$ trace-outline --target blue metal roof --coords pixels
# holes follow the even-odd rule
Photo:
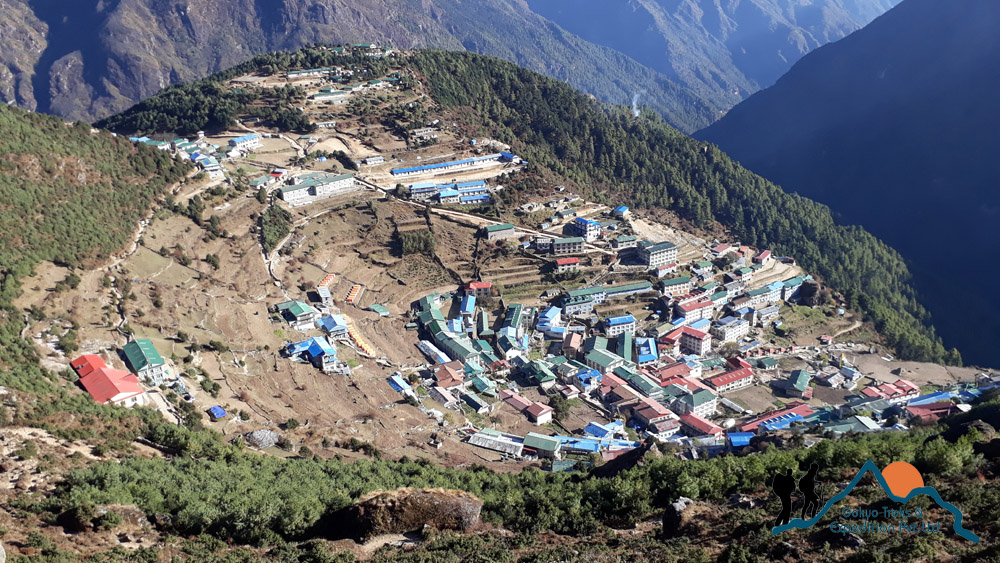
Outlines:
[[[490,160],[495,160],[506,155],[506,157],[512,159],[514,155],[506,153],[495,154],[439,163],[406,168],[395,169],[391,170],[391,174],[399,174],[444,168],[457,165],[468,164]]]
[[[476,304],[476,297],[471,295],[466,295],[462,300],[460,310],[462,314],[471,314],[474,312]]]
[[[308,354],[313,358],[327,356],[331,356],[336,357],[337,353],[335,348],[327,341],[325,337],[314,337],[309,340]]]
[[[606,323],[610,326],[615,326],[619,325],[633,323],[637,320],[630,314],[613,317],[606,318]]]
[[[346,322],[341,315],[332,315],[321,318],[319,322],[322,328],[328,331],[341,330],[346,330],[347,328]]]
[[[446,189],[439,192],[439,197],[443,198],[448,197],[458,197],[460,193],[456,190],[452,189]]]
[[[214,406],[208,409],[209,414],[215,419],[220,419],[226,417],[227,415],[226,411],[220,406]]]
[[[794,413],[789,413],[760,424],[760,427],[766,430],[775,430],[788,428],[792,422],[800,421],[804,419],[801,415]]]
[[[616,212],[624,212],[629,210],[629,207],[625,206],[620,206],[616,208],[613,210]]]

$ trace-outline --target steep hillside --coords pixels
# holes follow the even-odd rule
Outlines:
[[[635,91],[646,90],[643,102],[658,110],[674,125],[690,131],[710,123],[719,110],[660,74],[611,49],[586,42],[531,12],[521,0],[489,0],[471,3],[460,0],[288,0],[266,3],[249,0],[229,0],[218,2],[127,0],[87,0],[69,3],[51,0],[2,0],[0,8],[0,80],[0,100],[73,119],[93,120],[120,111],[172,83],[195,80],[236,64],[264,51],[290,49],[313,43],[372,42],[404,48],[429,47],[470,50],[500,56],[543,73],[571,82],[575,86],[614,103],[627,103]]]
[[[92,132],[90,126],[82,123],[70,125],[55,117],[30,114],[16,108],[0,106],[0,223],[4,241],[0,248],[0,310],[0,385],[16,389],[35,388],[46,383],[39,373],[35,355],[28,344],[19,337],[24,322],[9,302],[19,291],[18,279],[32,272],[38,262],[45,260],[72,267],[83,267],[107,258],[130,239],[139,220],[145,216],[154,197],[163,193],[167,185],[181,178],[188,167],[163,154],[112,136],[106,132]]]
[[[1000,80],[1000,43],[993,29],[1000,20],[1000,5],[984,0],[942,4],[928,0],[908,0],[852,36],[808,55],[774,86],[752,97],[698,136],[715,143],[751,169],[800,194],[827,203],[848,222],[860,224],[899,249],[911,263],[916,282],[946,343],[959,347],[968,361],[997,366],[994,338],[1000,331],[1000,302],[967,287],[969,278],[992,279],[1000,273],[996,260],[984,259],[983,250],[997,247],[1000,237],[994,227],[1000,202],[990,161],[1000,147],[998,116],[990,101]],[[960,276],[958,265],[970,266]]]
[[[892,6],[898,0],[754,0],[750,2],[632,0],[628,2],[509,0],[285,0],[265,3],[248,0],[226,0],[218,2],[127,0],[0,0],[0,100],[73,119],[93,120],[118,112],[172,83],[195,80],[266,51],[292,49],[313,43],[374,42],[403,48],[426,47],[466,50],[500,57],[561,80],[605,100],[623,105],[634,98],[663,115],[671,124],[687,132],[706,126],[750,93],[772,83],[799,57],[816,47],[845,36]]]

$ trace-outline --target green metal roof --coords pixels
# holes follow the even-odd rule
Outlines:
[[[593,349],[586,356],[586,361],[595,363],[605,369],[606,369],[613,363],[623,360],[623,358],[604,349]]]
[[[560,238],[554,239],[552,243],[553,245],[558,244],[570,244],[583,243],[584,239],[581,237],[568,237],[564,238]]]
[[[679,285],[690,282],[690,277],[677,277],[661,282],[663,286],[669,287],[670,286]]]
[[[164,361],[149,339],[139,339],[128,343],[124,346],[123,350],[130,365],[135,371],[139,371],[149,366],[164,365]]]
[[[558,450],[561,444],[560,440],[554,437],[547,436],[533,432],[529,432],[525,437],[523,441],[523,446],[539,450],[541,450],[554,452]]]
[[[591,287],[578,289],[568,291],[567,294],[570,298],[575,298],[587,296],[592,296],[597,294],[606,293],[606,288],[598,286]]]
[[[811,373],[805,370],[794,370],[789,377],[789,382],[793,388],[800,392],[804,392],[808,386],[811,379]]]
[[[715,394],[706,389],[698,389],[697,391],[683,395],[680,400],[693,407],[698,407],[710,402],[715,398]]]
[[[514,229],[513,225],[509,223],[503,223],[505,224],[490,225],[485,228],[486,232],[494,232],[506,230],[510,229]]]

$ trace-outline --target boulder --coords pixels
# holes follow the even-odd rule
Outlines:
[[[729,505],[734,508],[747,509],[753,509],[756,505],[756,501],[751,497],[747,495],[737,493],[732,495],[729,500]]]
[[[365,541],[372,537],[384,534],[404,533],[422,530],[426,525],[436,529],[466,531],[478,525],[483,502],[476,497],[463,491],[439,489],[413,489],[405,488],[392,491],[380,491],[372,493],[332,515],[331,524],[341,529],[329,533],[335,537],[349,537],[358,541]]]
[[[281,438],[281,435],[273,431],[265,429],[260,429],[244,434],[243,437],[245,444],[251,447],[261,449],[269,448],[275,446]]]
[[[673,503],[667,506],[662,519],[664,536],[669,538],[684,535],[684,531],[689,528],[695,513],[699,512],[696,508],[698,502],[686,497],[680,497]]]

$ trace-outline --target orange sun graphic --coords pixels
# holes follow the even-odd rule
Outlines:
[[[906,497],[912,490],[925,486],[920,472],[912,465],[905,462],[892,462],[881,472],[893,495],[900,497]]]

